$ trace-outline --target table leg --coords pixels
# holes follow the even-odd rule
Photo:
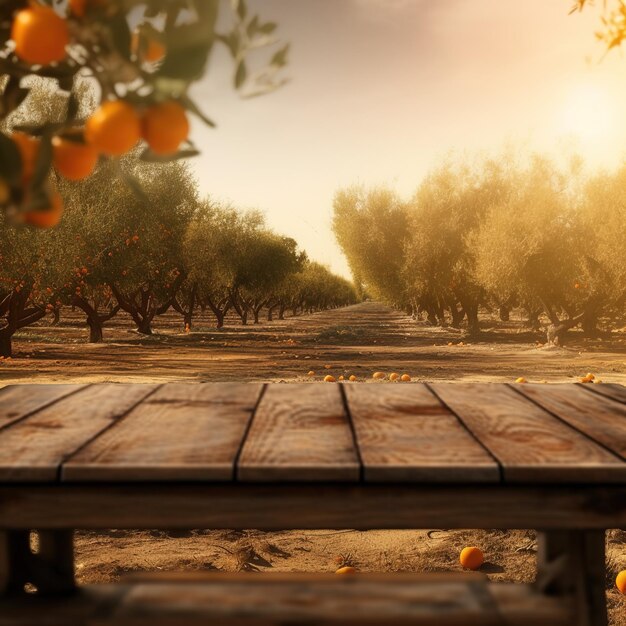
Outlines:
[[[55,594],[68,593],[74,591],[75,587],[74,552],[74,531],[56,530],[54,531],[38,531],[39,539],[39,548],[35,562],[38,566],[38,578],[36,585],[40,594]]]
[[[11,530],[9,531],[0,531],[0,595],[13,595],[23,593],[25,584],[29,582],[28,577],[28,569],[31,557],[30,542],[30,532],[21,530]]]
[[[606,577],[605,554],[605,531],[551,531],[538,533],[537,579],[536,584],[540,591],[550,595],[559,595],[570,597],[574,605],[577,618],[576,626],[607,626],[608,622],[607,614],[605,581]]]
[[[26,584],[32,584],[39,595],[62,594],[71,592],[75,589],[74,570],[73,531],[38,531],[39,542],[38,549],[34,554],[30,544],[30,531],[26,530],[0,531],[0,595],[18,595],[24,593]]]

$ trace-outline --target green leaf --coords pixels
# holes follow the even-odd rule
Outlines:
[[[247,70],[246,65],[244,60],[241,60],[238,64],[235,75],[235,81],[234,79],[235,88],[238,89],[244,84],[247,77]]]
[[[243,21],[245,20],[247,13],[247,8],[246,1],[244,0],[239,0],[237,4],[237,14],[240,20]]]
[[[108,22],[112,35],[112,39],[116,49],[123,58],[130,59],[131,53],[131,34],[125,14],[123,12],[119,12],[112,18]]]
[[[193,81],[203,76],[211,47],[211,42],[207,43],[169,51],[157,73],[158,76],[180,79],[188,81]]]
[[[216,128],[216,124],[202,112],[196,104],[190,97],[186,95],[180,96],[180,101],[186,109],[192,112],[198,117],[208,126],[212,128]]]
[[[140,154],[140,159],[147,162],[164,163],[175,161],[177,160],[190,158],[200,155],[199,151],[195,149],[183,149],[174,154],[165,156],[154,154],[148,147]]]
[[[249,38],[252,38],[258,31],[259,19],[258,15],[255,15],[253,19],[249,23],[246,31]]]
[[[273,22],[269,22],[265,24],[264,24],[259,28],[259,32],[260,32],[267,35],[272,34],[277,28],[277,24]]]
[[[287,55],[290,48],[290,44],[286,44],[283,48],[276,52],[272,58],[270,64],[279,67],[284,67],[287,63]]]
[[[16,144],[8,137],[4,133],[0,133],[0,175],[5,181],[11,185],[15,185],[20,182],[22,173],[22,163],[21,156]]]
[[[225,35],[217,34],[216,38],[227,46],[232,57],[235,58],[237,57],[239,52],[241,43],[239,34],[235,31],[234,31]]]

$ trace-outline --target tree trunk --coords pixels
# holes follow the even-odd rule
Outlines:
[[[55,307],[52,312],[53,316],[53,319],[51,323],[52,326],[55,326],[59,325],[60,321],[60,307]]]
[[[528,327],[536,331],[540,329],[539,317],[541,314],[541,310],[528,310],[528,318],[525,324]]]
[[[224,322],[225,314],[220,311],[214,311],[214,314],[216,318],[216,328],[221,330],[224,326]]]
[[[462,307],[461,309],[457,308],[456,302],[450,305],[450,309],[452,320],[451,324],[453,328],[460,328],[463,319],[465,315],[465,312]]]
[[[278,319],[280,320],[284,320],[285,308],[285,306],[281,304],[279,307],[279,312]]]
[[[510,319],[510,309],[509,307],[505,305],[501,305],[499,308],[499,317],[502,322],[508,322]]]
[[[141,334],[149,336],[153,334],[151,326],[151,319],[137,319],[136,322],[137,327],[137,331]]]
[[[89,343],[99,343],[103,342],[103,324],[98,314],[87,317],[87,323],[90,330],[89,339]]]
[[[8,326],[0,329],[0,356],[7,358],[8,357],[12,357],[12,339],[13,333]]]

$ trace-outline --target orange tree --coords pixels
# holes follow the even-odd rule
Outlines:
[[[278,75],[286,62],[288,47],[278,47],[273,35],[277,24],[263,21],[248,11],[246,0],[231,0],[231,29],[221,33],[215,28],[222,3],[218,0],[189,0],[180,3],[167,0],[68,0],[60,3],[49,0],[6,0],[0,7],[0,75],[4,75],[0,106],[0,119],[5,119],[23,105],[30,88],[27,77],[36,76],[52,82],[59,93],[67,94],[62,118],[53,120],[23,119],[10,130],[21,134],[0,134],[0,205],[8,222],[25,222],[42,228],[57,225],[64,207],[49,173],[54,169],[71,181],[89,176],[100,157],[115,160],[143,141],[145,159],[166,159],[194,155],[197,151],[189,139],[189,111],[213,126],[189,96],[189,87],[204,75],[211,51],[216,42],[224,44],[234,59],[234,86],[248,96],[275,90],[285,81]],[[268,64],[253,72],[248,53],[266,45],[274,48]],[[95,97],[94,107],[86,113],[82,110],[86,91]]]
[[[41,319],[59,302],[59,295],[64,285],[59,280],[51,251],[55,247],[52,241],[56,236],[56,232],[44,231],[33,233],[6,223],[4,216],[0,215],[0,357],[12,357],[12,338],[17,331]]]
[[[200,299],[208,305],[216,317],[218,328],[222,326],[226,312],[232,308],[237,312],[243,324],[247,323],[249,314],[253,315],[255,323],[258,323],[260,311],[271,303],[283,282],[300,269],[304,256],[298,252],[296,242],[292,239],[280,236],[267,229],[261,216],[256,213],[241,213],[231,208],[225,208],[206,203],[187,230],[184,243],[185,257],[191,283],[195,285]]]
[[[64,190],[68,199],[68,213],[76,219],[70,239],[75,235],[76,241],[67,242],[78,253],[71,261],[71,267],[76,268],[75,277],[82,282],[73,286],[75,294],[84,295],[85,283],[90,287],[90,306],[98,312],[93,302],[111,294],[121,309],[130,315],[140,333],[151,334],[153,317],[170,307],[185,277],[181,245],[185,231],[197,205],[196,185],[186,166],[178,162],[160,164],[143,162],[130,156],[119,165],[125,174],[133,177],[141,187],[141,194],[134,193],[122,178],[113,176],[104,168],[89,180]],[[75,298],[72,303],[82,308],[91,317],[83,302]]]

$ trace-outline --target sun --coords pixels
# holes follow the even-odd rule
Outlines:
[[[592,84],[582,84],[574,88],[568,96],[560,116],[560,124],[563,132],[570,135],[574,135],[583,140],[588,141],[601,140],[609,135],[614,126],[615,118],[613,103],[608,93],[597,86]]]

